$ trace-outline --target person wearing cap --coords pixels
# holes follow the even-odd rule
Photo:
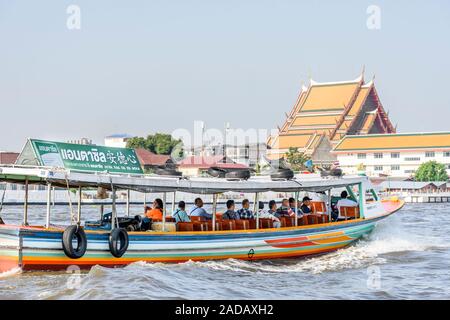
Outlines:
[[[314,213],[313,210],[314,212],[311,202],[312,199],[307,196],[305,196],[302,201],[302,206],[301,204],[300,210],[301,210],[303,214],[310,214]]]

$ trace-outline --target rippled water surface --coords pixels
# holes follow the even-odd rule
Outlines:
[[[5,299],[207,299],[415,299],[450,299],[450,204],[415,204],[405,206],[403,210],[381,222],[370,236],[349,247],[330,254],[312,258],[257,262],[247,262],[235,260],[200,262],[190,262],[179,264],[154,264],[136,263],[123,268],[111,269],[96,266],[88,272],[78,275],[62,272],[19,273],[16,269],[0,275],[0,298]],[[2,215],[9,222],[19,219],[22,207],[6,207]],[[54,211],[55,223],[68,219],[67,207],[57,207]],[[33,206],[31,216],[41,219],[45,208]],[[84,209],[92,219],[98,216],[96,207],[88,207]],[[133,211],[138,212],[141,207],[134,207]]]

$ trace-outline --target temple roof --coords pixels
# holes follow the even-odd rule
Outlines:
[[[373,79],[366,84],[362,73],[359,77],[351,81],[329,82],[319,82],[311,80],[309,86],[303,87],[291,111],[287,117],[277,136],[271,137],[268,141],[269,146],[275,151],[285,152],[290,147],[295,147],[309,154],[313,153],[321,137],[325,137],[335,145],[347,134],[384,133],[391,133],[395,131],[377,96]]]
[[[345,136],[332,151],[337,153],[344,152],[358,152],[380,150],[378,151],[389,150],[407,150],[428,149],[432,150],[441,149],[450,149],[450,133],[444,132],[436,132],[432,133],[413,133],[391,134],[376,134],[352,136]]]

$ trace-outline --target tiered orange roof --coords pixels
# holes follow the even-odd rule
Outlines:
[[[373,80],[366,84],[363,75],[351,81],[320,83],[311,80],[308,87],[303,86],[299,96],[295,104],[283,125],[276,136],[269,138],[268,143],[271,150],[269,156],[273,157],[277,155],[282,156],[291,147],[295,147],[309,155],[313,154],[316,149],[325,139],[330,146],[334,146],[346,135],[350,134],[385,133],[394,133],[395,130],[379,100]]]
[[[432,133],[413,133],[391,134],[375,134],[369,135],[347,136],[339,142],[332,152],[336,153],[361,152],[386,151],[417,150],[446,150],[450,149],[450,133],[446,132],[436,132]]]

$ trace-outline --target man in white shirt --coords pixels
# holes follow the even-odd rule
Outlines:
[[[341,199],[337,202],[336,206],[339,213],[337,221],[343,220],[345,220],[345,217],[341,215],[340,207],[357,207],[358,205],[358,203],[350,199],[348,199],[348,195],[347,191],[342,191],[341,195]]]
[[[272,199],[269,203],[269,211],[264,210],[264,204],[263,202],[259,202],[259,208],[258,215],[259,213],[259,218],[270,219],[273,221],[273,227],[275,228],[279,228],[281,227],[281,223],[279,219],[275,216],[276,210],[276,202]]]

